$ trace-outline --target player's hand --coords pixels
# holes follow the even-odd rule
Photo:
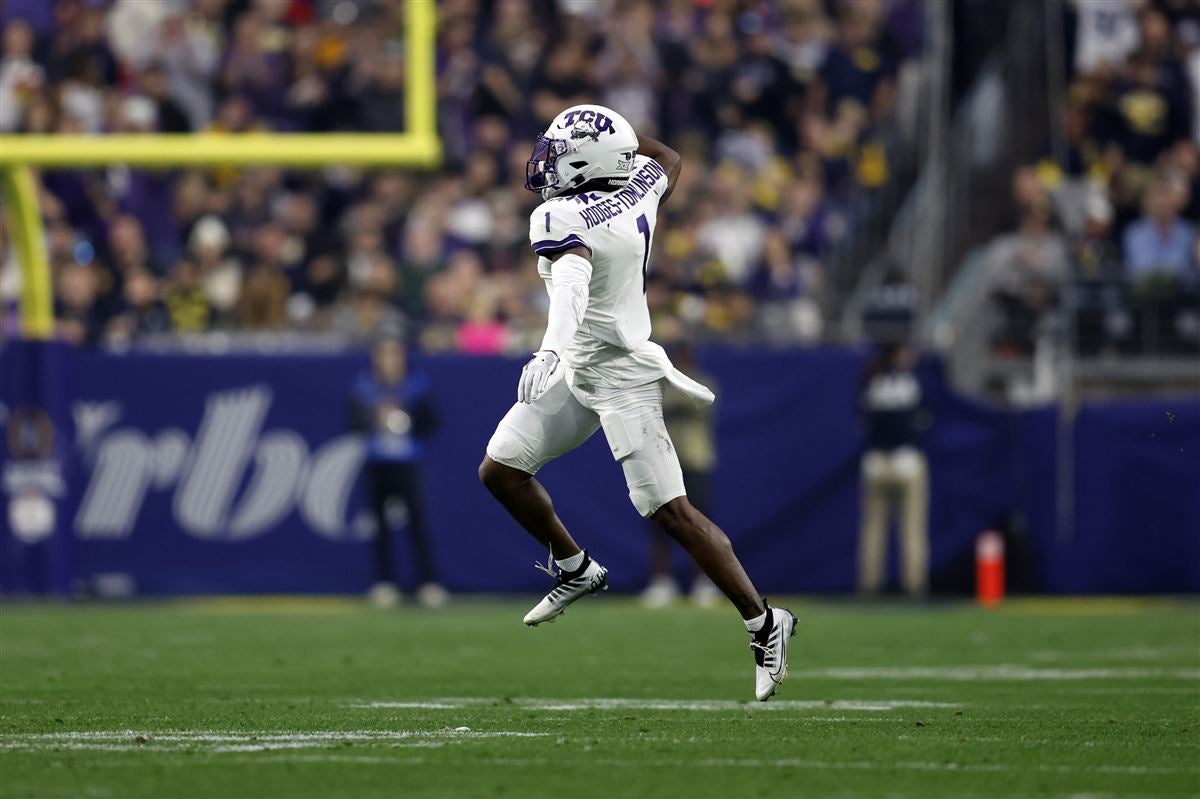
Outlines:
[[[557,354],[549,350],[545,350],[535,353],[533,358],[523,368],[518,388],[518,402],[529,403],[534,401],[544,392],[549,381],[558,366],[559,358]]]

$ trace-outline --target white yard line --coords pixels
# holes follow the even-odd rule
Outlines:
[[[963,704],[914,700],[778,700],[765,703],[755,703],[732,700],[700,700],[641,698],[598,698],[556,699],[519,697],[503,700],[475,697],[452,697],[417,701],[371,701],[351,703],[350,707],[362,709],[460,709],[470,707],[489,706],[499,708],[509,706],[525,709],[546,711],[621,710],[722,711],[741,710],[752,711],[811,710],[881,712],[899,709],[947,709],[962,708]]]
[[[218,731],[193,731],[179,730],[155,732],[123,731],[93,731],[0,735],[0,750],[15,751],[88,750],[93,751],[167,751],[196,750],[212,753],[318,749],[340,744],[366,744],[398,748],[435,748],[469,740],[507,738],[545,738],[549,733],[517,731],[475,731],[464,729],[408,731],[353,730],[347,731],[268,731],[233,733]]]
[[[715,768],[779,769],[853,771],[903,771],[979,773],[1004,773],[1033,771],[1062,774],[1163,775],[1200,773],[1200,768],[1137,766],[1113,766],[995,763],[970,763],[923,761],[830,761],[798,759],[713,758],[697,760],[677,758],[636,759],[628,758],[595,758],[588,761],[590,765],[607,766],[619,768],[652,766],[662,768],[693,768],[697,766]],[[419,765],[432,762],[426,757],[399,756],[395,758],[334,754],[314,754],[297,756],[270,756],[245,761],[258,763],[266,759],[283,762],[291,762],[296,759],[314,762],[337,762],[376,763],[390,765]],[[489,757],[469,759],[470,766],[548,767],[562,762],[551,758]]]
[[[133,739],[139,736],[155,741],[189,742],[298,741],[312,742],[345,741],[385,741],[418,738],[439,738],[546,737],[549,733],[518,731],[476,731],[465,729],[411,730],[394,731],[386,730],[274,731],[246,731],[237,733],[205,730],[176,730],[149,732],[135,730],[32,733],[0,736],[6,738],[29,740],[98,740]]]
[[[1131,667],[1065,669],[1057,668],[1038,668],[1009,664],[1005,665],[953,666],[858,667],[834,667],[790,671],[793,679],[870,680],[935,680],[958,681],[1077,681],[1100,680],[1181,680],[1200,681],[1200,668],[1153,668]]]
[[[314,748],[321,748],[309,742],[297,741],[293,742],[273,742],[258,744],[228,744],[215,746],[207,750],[214,753],[239,752],[252,752],[313,749]],[[427,748],[441,748],[450,743],[455,743],[459,741],[419,740],[386,742],[385,746],[390,749]]]
[[[501,707],[508,703],[494,698],[478,698],[464,697],[460,698],[436,699],[416,701],[380,701],[358,702],[348,703],[348,707],[364,709],[377,709],[381,708],[402,709],[461,709],[466,707],[485,706]]]
[[[0,738],[0,751],[50,751],[72,749],[121,752],[148,751],[177,756],[188,750],[194,756],[219,756],[223,762],[242,759],[246,762],[319,762],[400,766],[433,763],[425,756],[404,755],[388,756],[385,752],[398,749],[435,748],[475,739],[548,737],[550,733],[456,730],[411,731],[352,730],[348,731],[241,732],[172,730],[156,733],[140,733],[130,730],[7,735]],[[1033,771],[1063,774],[1162,775],[1175,774],[1200,774],[1200,766],[1182,767],[1005,763],[970,763],[926,761],[831,761],[806,759],[708,758],[704,759],[670,758],[642,759],[603,757],[588,761],[595,765],[622,767],[651,765],[670,768],[732,768],[821,770],[962,772],[967,773],[1000,773]],[[549,758],[471,757],[471,766],[551,766],[561,761]],[[372,746],[372,754],[337,751],[302,751],[327,749],[340,743]],[[851,717],[840,717],[829,720],[853,721],[894,719]],[[1057,741],[1036,742],[1053,746]],[[261,752],[264,757],[250,757]]]

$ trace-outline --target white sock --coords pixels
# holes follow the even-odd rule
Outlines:
[[[749,632],[754,633],[761,631],[765,624],[768,617],[769,609],[753,619],[748,619],[744,620],[746,627]]]
[[[584,552],[580,551],[575,555],[561,560],[557,559],[555,561],[556,565],[564,572],[573,572],[577,570],[582,566],[585,556]]]

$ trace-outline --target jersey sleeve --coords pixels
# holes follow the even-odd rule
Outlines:
[[[591,254],[592,249],[586,224],[576,209],[572,201],[552,200],[539,205],[530,218],[529,236],[532,249],[537,255],[547,257],[572,248],[583,247]]]

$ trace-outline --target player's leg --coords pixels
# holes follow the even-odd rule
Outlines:
[[[600,425],[596,414],[581,405],[569,391],[564,377],[558,377],[537,400],[530,404],[516,403],[501,421],[487,448],[487,453],[479,469],[479,476],[485,486],[528,533],[546,547],[559,570],[557,574],[546,568],[556,579],[556,587],[524,617],[525,623],[532,626],[556,619],[573,601],[607,586],[607,571],[578,546],[556,514],[550,496],[534,476],[545,463],[577,447],[589,438]]]
[[[686,495],[690,504],[703,515],[711,517],[712,499],[712,473],[710,469],[701,470],[684,468],[683,473]],[[702,607],[712,607],[720,603],[721,593],[708,576],[696,569],[692,579],[691,600]]]
[[[611,450],[625,473],[631,501],[642,516],[653,519],[666,533],[680,543],[707,576],[736,607],[751,634],[756,661],[756,697],[761,700],[769,698],[786,675],[787,644],[795,625],[795,617],[785,609],[768,607],[742,567],[726,534],[688,501],[678,458],[662,418],[661,388],[657,382],[616,392],[602,392],[590,399],[590,406],[597,410]]]
[[[650,580],[642,595],[642,603],[648,607],[659,608],[667,606],[680,595],[680,587],[675,578],[672,557],[673,546],[671,540],[653,520],[648,521],[650,540]],[[698,511],[705,512],[708,489],[708,473],[684,468],[682,474],[687,497]],[[720,593],[712,583],[693,563],[689,571],[689,581],[692,586],[692,597],[697,603],[707,606],[720,599]]]
[[[588,402],[597,412],[612,454],[624,471],[631,501],[642,516],[651,519],[666,533],[680,543],[700,568],[732,602],[745,619],[755,618],[765,613],[765,604],[742,568],[725,533],[691,505],[687,498],[681,466],[662,417],[662,391],[658,382],[626,389],[598,391],[588,397]]]
[[[751,635],[751,647],[755,657],[755,696],[761,702],[770,698],[787,675],[788,646],[795,629],[796,619],[788,609],[769,607],[755,588],[736,555],[727,536],[718,526],[692,506],[685,495],[670,500],[654,513],[653,519],[686,549],[701,569],[735,606],[741,614]]]
[[[668,501],[653,513],[652,518],[666,533],[680,543],[700,569],[735,606],[744,619],[750,620],[762,615],[766,609],[764,602],[740,563],[726,534],[714,523],[692,505],[686,496],[678,496]]]
[[[649,546],[650,574],[649,580],[641,595],[641,603],[648,608],[665,608],[679,596],[679,588],[672,572],[670,541],[655,524],[647,524],[647,530],[650,537]]]
[[[520,526],[547,549],[553,556],[560,559],[576,555],[581,549],[574,540],[556,513],[550,495],[533,474],[523,469],[493,460],[490,455],[486,455],[479,469],[480,479],[489,492],[497,499]]]

